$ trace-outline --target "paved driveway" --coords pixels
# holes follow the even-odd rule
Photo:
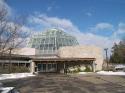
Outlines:
[[[22,79],[14,80],[4,81],[4,86],[13,86],[20,90],[21,92],[22,93],[125,93],[125,79],[124,77],[116,76],[108,76],[90,75],[72,75],[54,74],[45,74],[43,75],[39,75],[35,77],[33,77]]]

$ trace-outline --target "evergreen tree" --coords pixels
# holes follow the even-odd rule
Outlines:
[[[115,63],[125,63],[125,42],[123,41],[122,41],[118,44],[115,43],[113,47],[112,48],[112,55],[110,57],[110,62]]]

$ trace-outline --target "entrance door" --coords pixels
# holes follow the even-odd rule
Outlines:
[[[55,63],[39,63],[38,65],[37,63],[38,71],[39,72],[56,72],[57,70],[57,64]]]
[[[42,72],[46,72],[47,66],[46,68],[46,64],[41,64],[41,68]]]
[[[47,71],[50,72],[56,72],[57,70],[57,64],[55,63],[48,63],[47,66]]]

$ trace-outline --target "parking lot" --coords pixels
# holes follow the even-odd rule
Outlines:
[[[103,76],[95,74],[81,75],[76,74],[72,75],[56,74],[42,74],[35,77],[30,77],[21,79],[13,80],[8,80],[2,81],[4,86],[7,87],[15,87],[22,93],[125,93],[125,77],[121,76]]]

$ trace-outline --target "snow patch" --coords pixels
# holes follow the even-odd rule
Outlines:
[[[89,74],[94,72],[80,72],[77,74]]]
[[[104,75],[125,75],[125,72],[119,72],[107,71],[101,71],[97,72],[97,74]]]
[[[125,65],[121,65],[123,64],[119,65],[117,65],[115,66],[116,70],[118,68],[125,68]]]
[[[11,79],[15,79],[27,77],[34,76],[36,76],[31,73],[12,73],[10,74],[1,74],[0,76],[0,80]]]
[[[2,91],[0,93],[10,93],[10,90],[14,89],[14,87],[0,87],[0,91]]]

